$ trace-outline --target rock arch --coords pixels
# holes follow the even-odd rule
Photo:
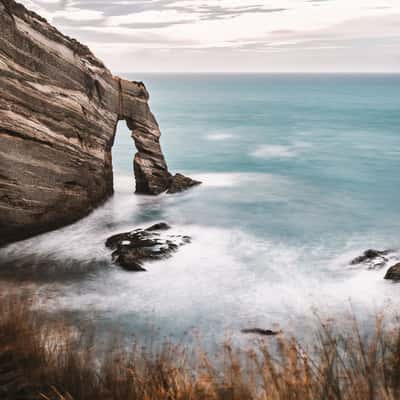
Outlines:
[[[134,170],[137,183],[137,192],[154,195],[165,191],[176,192],[199,183],[179,174],[171,176],[159,143],[160,129],[148,105],[149,95],[143,83],[129,81],[113,76],[100,60],[95,57],[89,48],[62,34],[44,19],[13,0],[0,0],[0,245],[60,227],[73,222],[84,216],[107,199],[113,192],[113,175],[111,150],[118,120],[126,119],[138,151],[134,160]]]
[[[133,161],[137,193],[155,195],[166,191],[170,186],[172,177],[168,170],[167,164],[161,149],[160,140],[161,133],[157,122],[148,105],[149,95],[143,83],[127,81],[117,77],[119,91],[118,108],[118,120],[125,120],[135,144],[137,151]]]

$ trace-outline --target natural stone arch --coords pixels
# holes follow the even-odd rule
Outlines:
[[[129,81],[115,77],[87,47],[61,33],[40,16],[12,0],[0,0],[0,245],[64,226],[85,216],[102,203],[113,193],[112,145],[118,120],[126,120],[138,151],[134,160],[134,169],[137,182],[137,192],[155,195],[164,191],[173,192],[179,191],[198,183],[179,174],[171,177],[160,146],[160,130],[148,104],[149,95],[143,83]]]
[[[125,120],[131,132],[132,139],[134,140],[137,152],[134,158],[134,171],[136,183],[136,193],[145,194],[156,195],[166,191],[169,193],[179,192],[201,183],[179,174],[172,176],[169,171],[167,164],[161,148],[160,141],[161,133],[156,119],[152,113],[148,104],[149,99],[149,95],[145,86],[142,82],[128,81],[118,77],[114,78],[117,82],[118,92],[117,111],[118,117],[118,121]]]
[[[161,133],[157,122],[148,105],[149,95],[143,83],[139,82],[133,82],[117,78],[118,82],[119,93],[118,106],[118,121],[125,120],[128,128],[131,132],[131,136],[135,143],[137,151],[133,161],[136,184],[136,192],[143,194],[159,194],[167,190],[170,186],[172,177],[168,170],[167,164],[161,149],[160,140]]]

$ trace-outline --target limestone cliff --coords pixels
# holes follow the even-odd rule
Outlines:
[[[0,0],[0,245],[68,224],[86,215],[113,193],[113,178],[111,152],[118,120],[126,119],[138,151],[134,160],[137,193],[158,194],[169,189],[176,190],[176,182],[182,182],[182,176],[172,177],[168,170],[159,142],[160,129],[148,106],[149,95],[142,82],[131,82],[113,76],[100,60],[95,57],[87,47],[63,35],[39,16],[12,0]],[[189,179],[184,185],[189,186],[197,183]]]

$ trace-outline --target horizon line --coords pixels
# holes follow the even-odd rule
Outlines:
[[[400,71],[373,71],[369,72],[363,71],[341,71],[337,72],[333,71],[318,71],[291,72],[269,71],[117,71],[114,73],[119,74],[129,73],[146,74],[171,75],[176,74],[184,74],[188,75],[190,74],[203,75],[212,74],[237,75],[241,74],[254,75],[260,74],[258,75],[400,75]]]

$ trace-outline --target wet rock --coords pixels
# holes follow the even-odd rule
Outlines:
[[[385,276],[384,279],[388,280],[399,281],[400,281],[400,263],[398,263],[390,267]]]
[[[367,249],[362,255],[357,257],[351,261],[350,265],[368,264],[370,269],[374,269],[384,267],[389,260],[388,256],[395,251],[391,250],[385,250],[381,251],[373,249]]]
[[[145,271],[143,265],[145,262],[164,259],[170,257],[173,253],[177,251],[179,247],[191,241],[190,236],[172,235],[167,235],[163,232],[171,228],[167,223],[159,223],[145,229],[137,229],[132,231],[111,236],[106,242],[106,247],[114,250],[112,254],[113,261],[125,269],[131,271]]]
[[[281,331],[275,331],[267,329],[253,328],[249,328],[251,329],[244,329],[240,332],[247,334],[256,334],[266,336],[275,336],[283,332]]]
[[[167,193],[171,194],[176,193],[178,193],[186,190],[194,186],[200,185],[202,183],[199,181],[197,181],[178,173],[174,176],[171,179]]]
[[[150,227],[145,230],[147,231],[154,231],[165,230],[169,230],[171,227],[167,224],[168,223],[163,222],[155,224]]]

